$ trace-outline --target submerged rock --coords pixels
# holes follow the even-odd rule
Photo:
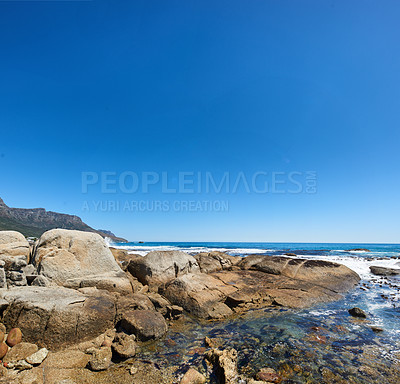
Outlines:
[[[275,370],[271,368],[263,368],[256,374],[255,379],[258,380],[262,382],[275,383],[279,383],[283,380],[281,376],[277,374]]]
[[[189,370],[185,373],[180,382],[180,384],[204,384],[206,381],[206,377],[193,368],[189,368]]]
[[[361,309],[357,307],[354,307],[348,311],[351,316],[361,318],[366,318],[367,316],[365,312]]]

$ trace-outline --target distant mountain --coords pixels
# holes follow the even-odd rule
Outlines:
[[[59,228],[99,233],[103,237],[111,238],[113,241],[126,242],[126,240],[118,237],[109,231],[96,230],[84,223],[78,216],[48,211],[42,208],[27,209],[23,208],[12,208],[7,206],[0,197],[0,230],[15,230],[20,232],[27,237],[39,237],[46,231],[55,228]]]

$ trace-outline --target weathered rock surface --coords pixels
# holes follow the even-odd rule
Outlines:
[[[335,300],[341,298],[340,294],[353,287],[360,279],[356,273],[342,265],[323,261],[296,259],[281,257],[251,256],[244,259],[239,264],[243,270],[219,271],[209,274],[189,274],[176,278],[167,285],[163,294],[173,303],[181,306],[190,313],[201,318],[222,318],[228,316],[234,312],[241,312],[251,308],[269,305],[278,305],[297,308],[307,307],[316,303]]]
[[[237,384],[239,379],[238,371],[237,366],[238,355],[236,349],[230,348],[222,351],[217,349],[213,349],[207,352],[206,357],[209,362],[213,365],[213,369],[220,383],[229,384]]]
[[[398,268],[389,268],[377,266],[370,266],[370,270],[372,274],[384,276],[399,275],[400,273],[400,269]]]
[[[135,337],[134,335],[128,335],[124,333],[117,333],[112,344],[112,348],[113,352],[117,355],[118,358],[123,359],[127,359],[132,357],[135,356],[136,352],[136,348]]]
[[[360,279],[357,273],[345,266],[340,264],[322,260],[311,260],[296,258],[298,259],[276,256],[263,256],[255,255],[244,258],[238,265],[243,269],[247,269],[256,270],[271,274],[311,283],[331,290],[335,292],[345,292],[352,288]]]
[[[117,262],[124,271],[126,271],[129,264],[131,260],[133,260],[137,258],[142,258],[142,256],[135,254],[129,254],[127,250],[110,247],[111,248],[109,248]]]
[[[37,345],[30,343],[24,342],[22,342],[9,349],[3,360],[5,362],[16,362],[25,358],[37,352],[39,350],[38,349]]]
[[[233,286],[229,286],[219,279],[211,275],[200,273],[198,274],[189,274],[182,276],[168,284],[164,294],[171,302],[183,307],[187,311],[196,316],[202,318],[222,318],[233,314],[232,310],[224,303],[228,295],[235,293],[238,290]]]
[[[190,273],[199,272],[200,270],[199,266],[195,258],[182,251],[153,251],[141,258],[136,258],[130,261],[128,268],[129,272],[143,284],[157,286],[167,282],[177,277]]]
[[[61,287],[26,287],[15,288],[0,292],[0,300],[3,304],[2,321],[8,329],[19,326],[24,336],[24,340],[54,350],[86,340],[97,336],[109,329],[113,328],[116,311],[113,297],[108,292],[95,290],[90,294],[86,295],[78,291]]]
[[[9,257],[13,257],[17,256],[22,257],[27,261],[28,261],[30,250],[29,243],[21,233],[14,231],[0,231],[0,260],[4,257],[8,258]]]
[[[111,364],[112,354],[111,348],[109,347],[102,347],[99,349],[94,349],[90,351],[90,354],[92,354],[92,356],[89,361],[89,368],[94,371],[100,371],[105,370],[109,368]]]
[[[146,341],[151,340],[158,339],[164,336],[168,329],[168,327],[163,316],[158,312],[146,310],[129,310],[124,312],[120,323],[122,328],[129,334],[134,334],[137,340],[142,341]]]
[[[174,382],[175,377],[172,369],[168,368],[159,369],[155,365],[144,362],[138,359],[132,362],[132,371],[135,374],[131,374],[129,369],[122,368],[118,365],[111,365],[109,369],[98,371],[93,371],[84,367],[68,368],[61,365],[62,361],[56,361],[52,358],[50,353],[48,357],[44,362],[44,367],[38,367],[18,373],[13,380],[1,381],[0,382],[6,384],[121,384],[126,383],[133,384],[170,384]]]
[[[147,296],[153,304],[157,312],[161,313],[164,318],[170,320],[175,320],[181,317],[183,313],[183,308],[179,306],[171,304],[166,298],[159,294],[150,292]]]
[[[232,256],[222,252],[215,251],[213,252],[205,252],[194,255],[194,257],[197,261],[199,265],[201,272],[205,273],[209,273],[225,269],[229,269],[233,266],[237,265],[242,259],[242,257]]]
[[[155,308],[152,302],[147,295],[139,293],[135,293],[126,295],[119,298],[117,302],[117,317],[121,317],[124,312],[131,310],[144,310],[155,311]]]
[[[21,233],[14,231],[0,231],[0,288],[3,288],[15,286],[22,286],[27,285],[26,277],[23,268],[26,267],[28,260],[29,262],[30,248],[29,243]]]
[[[49,351],[45,348],[41,348],[41,349],[31,355],[27,356],[25,359],[29,364],[34,365],[38,365],[42,363],[47,356]]]
[[[281,376],[277,374],[275,370],[271,368],[262,368],[257,373],[255,377],[258,380],[262,382],[273,383],[279,383],[283,380]]]
[[[206,377],[193,368],[189,368],[189,370],[185,373],[180,382],[180,384],[204,384],[206,381]]]
[[[11,347],[12,347],[18,344],[22,341],[22,333],[20,329],[18,328],[12,328],[9,332],[7,336],[6,343]]]
[[[58,369],[65,368],[63,369],[85,368],[87,365],[92,355],[90,355],[78,350],[73,350],[67,349],[62,351],[54,352],[49,352],[48,356],[44,362],[44,368],[54,368]]]
[[[34,255],[33,262],[37,267],[38,273],[57,285],[75,289],[83,287],[95,287],[102,289],[124,293],[131,293],[132,289],[129,281],[125,274],[118,265],[113,255],[100,235],[94,233],[71,230],[57,229],[45,232],[40,238]]]
[[[0,360],[4,359],[3,358],[7,353],[9,348],[8,345],[3,342],[1,343],[0,344]]]

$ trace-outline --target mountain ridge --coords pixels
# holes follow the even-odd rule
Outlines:
[[[42,233],[50,229],[59,228],[85,231],[88,232],[94,232],[100,234],[103,238],[107,237],[116,242],[126,242],[127,240],[116,236],[111,232],[107,230],[104,231],[95,229],[84,223],[79,216],[49,211],[43,208],[13,208],[6,205],[0,196],[0,230],[15,230],[20,232],[27,237],[40,237]]]

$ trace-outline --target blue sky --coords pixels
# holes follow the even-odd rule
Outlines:
[[[398,48],[400,5],[399,1],[286,1],[282,0],[226,1],[94,1],[0,2],[0,148],[1,196],[9,206],[41,208],[78,215],[92,227],[109,229],[131,240],[182,241],[399,242],[400,52]],[[227,172],[233,179],[241,172],[249,179],[258,171],[266,172],[269,183],[274,172],[282,172],[284,181],[290,172],[302,172],[301,183],[305,186],[305,171],[316,171],[317,189],[315,193],[289,193],[287,184],[282,186],[283,193],[255,193],[242,187],[227,193],[164,193],[160,183],[146,193],[125,193],[117,183],[114,193],[105,193],[101,182],[88,186],[88,193],[82,193],[82,172],[93,172],[101,178],[104,172],[112,172],[118,182],[124,172],[133,172],[141,179],[143,172],[166,173],[173,186],[180,172],[210,173],[216,180]],[[189,201],[227,201],[230,208],[223,212],[149,211],[95,210],[92,203],[143,201],[174,202]]]

